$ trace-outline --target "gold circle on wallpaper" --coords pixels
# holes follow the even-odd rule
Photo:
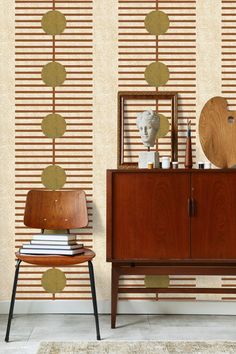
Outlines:
[[[169,19],[168,15],[164,12],[157,10],[155,11],[153,11],[148,14],[145,19],[145,27],[146,29],[149,33],[157,36],[166,33],[169,27]]]
[[[53,190],[61,189],[66,182],[66,174],[64,170],[64,169],[57,165],[50,165],[43,170],[41,178],[42,184],[47,188]]]
[[[169,277],[168,275],[147,275],[149,276],[145,276],[144,283],[145,283],[145,287],[150,288],[166,288],[168,287],[170,282]]]
[[[48,34],[53,35],[57,35],[61,34],[64,30],[66,26],[66,19],[64,15],[60,11],[52,10],[54,11],[49,11],[43,15],[41,22],[42,27],[44,31]]]
[[[63,84],[66,78],[66,71],[63,65],[57,62],[50,62],[43,67],[41,75],[43,81],[47,86],[54,87],[59,86]]]
[[[62,137],[66,130],[66,122],[64,118],[61,115],[57,114],[48,114],[43,120],[41,125],[44,135],[50,138],[57,138]]]
[[[169,131],[170,126],[168,118],[162,114],[158,114],[160,118],[160,126],[157,134],[157,138],[161,138],[167,135]]]
[[[164,63],[160,62],[153,62],[146,67],[145,72],[145,79],[150,86],[154,86],[157,87],[165,85],[169,79],[169,70],[167,66]]]
[[[54,294],[57,293],[59,293],[65,288],[66,284],[66,277],[64,273],[60,270],[56,268],[51,268],[44,272],[42,276],[41,283],[46,292]]]

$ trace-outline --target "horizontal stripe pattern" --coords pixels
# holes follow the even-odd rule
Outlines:
[[[93,190],[92,184],[93,174],[93,122],[92,118],[93,106],[92,100],[93,92],[93,20],[92,16],[93,4],[92,0],[55,1],[55,8],[60,11],[66,16],[67,22],[66,28],[62,34],[55,36],[54,43],[51,35],[46,35],[41,26],[41,18],[48,11],[52,10],[53,1],[44,0],[15,0],[16,8],[15,24],[16,80],[15,100],[16,104],[15,131],[15,142],[16,166],[15,171],[16,239],[15,246],[16,250],[24,243],[29,241],[38,230],[26,229],[23,223],[23,217],[26,195],[28,190],[43,187],[41,181],[41,174],[44,168],[53,163],[59,165],[66,171],[67,181],[62,190],[68,190],[81,188],[86,190],[89,215],[89,224],[87,228],[78,231],[78,241],[89,247],[93,248],[93,210],[92,206]],[[54,295],[52,299],[90,299],[90,289],[87,265],[62,268],[67,278],[67,285],[62,293]],[[42,274],[47,268],[41,268],[23,264],[21,269],[17,294],[17,299],[51,299],[52,295],[45,292],[41,285]],[[48,114],[52,113],[52,107],[55,102],[55,112],[60,114],[66,119],[67,127],[64,136],[53,141],[43,135],[41,128],[42,119]],[[54,59],[64,65],[67,75],[66,80],[63,85],[55,88],[54,96],[50,87],[45,86],[41,79],[41,71],[44,65]]]
[[[196,149],[195,145],[196,139],[196,34],[196,1],[187,1],[178,0],[174,2],[170,2],[166,0],[161,0],[157,1],[153,0],[143,2],[139,1],[133,1],[119,0],[119,90],[122,91],[153,91],[155,88],[149,86],[145,80],[144,75],[145,69],[149,63],[157,60],[163,62],[168,66],[170,73],[170,78],[166,85],[158,90],[163,91],[176,91],[179,93],[178,116],[178,153],[180,165],[183,165],[185,153],[185,140],[187,120],[191,119],[192,123],[193,139],[193,155],[194,159],[196,155]],[[142,106],[137,102],[137,106],[127,103],[124,114],[124,123],[126,129],[124,143],[124,163],[138,162],[138,152],[144,149],[135,124],[135,120],[138,112],[149,108],[156,109],[155,102],[152,106],[148,101]],[[167,13],[170,19],[170,27],[166,34],[157,37],[149,34],[146,30],[144,24],[144,20],[147,14],[156,8]],[[161,156],[170,155],[171,147],[171,132],[165,138],[159,139],[158,146],[158,150]],[[158,112],[167,116],[171,123],[171,108],[169,103],[159,101],[158,108]]]
[[[236,110],[236,66],[235,62],[236,54],[236,26],[235,21],[236,17],[236,4],[234,0],[222,0],[222,51],[221,55],[222,69],[222,96],[227,98],[228,104],[230,110]],[[231,276],[227,277],[223,276],[221,280],[222,284],[222,287],[235,287],[236,282],[236,278]],[[221,300],[236,300],[236,296],[228,294],[226,295],[222,295]]]
[[[157,60],[166,64],[170,72],[170,79],[164,87],[160,87],[158,91],[175,91],[179,93],[178,112],[178,159],[181,167],[183,166],[185,151],[186,122],[191,118],[192,124],[193,158],[196,154],[196,70],[196,0],[176,0],[172,1],[164,0],[149,0],[145,1],[137,0],[119,0],[119,52],[118,56],[119,86],[119,91],[154,91],[155,89],[147,84],[144,77],[144,71],[148,64]],[[134,100],[126,100],[124,106],[124,163],[138,162],[138,153],[144,149],[136,125],[136,114],[150,108],[168,117],[171,124],[171,107],[169,101],[157,101]],[[156,9],[166,12],[170,20],[170,27],[167,33],[158,37],[150,34],[145,30],[144,21],[147,14]],[[195,300],[198,295],[190,294],[183,294],[178,294],[158,294],[120,294],[118,299],[123,300],[131,299],[155,301],[160,300]],[[181,276],[176,277],[170,276],[170,286],[180,288],[185,286],[196,287],[196,277]],[[120,287],[144,287],[144,276],[137,277],[127,276],[120,279]],[[158,150],[161,156],[171,156],[171,134],[169,130],[168,136],[158,140]]]

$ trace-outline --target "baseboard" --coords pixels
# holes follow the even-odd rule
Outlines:
[[[134,301],[120,301],[118,307],[118,314],[185,314],[208,315],[236,315],[236,309],[235,302],[205,301],[192,302],[176,301],[163,301],[157,302],[133,300]],[[91,301],[85,300],[55,300],[57,301],[49,300],[22,301],[18,300],[15,305],[14,314],[46,313],[49,314],[63,313],[78,314],[92,314],[93,310]],[[99,314],[110,314],[110,301],[98,301]],[[9,310],[9,301],[0,301],[0,314],[7,314]]]

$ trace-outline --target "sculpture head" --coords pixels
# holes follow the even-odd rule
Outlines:
[[[156,137],[159,129],[160,127],[160,117],[154,111],[150,110],[137,114],[136,124],[139,130],[143,144],[147,147],[153,147],[155,144]]]

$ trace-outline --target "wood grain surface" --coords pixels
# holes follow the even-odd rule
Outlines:
[[[87,226],[88,222],[88,217],[85,192],[82,190],[62,191],[34,190],[30,190],[27,196],[24,220],[25,225],[29,227],[36,228],[53,230],[82,228]]]
[[[26,262],[27,263],[36,265],[41,266],[47,266],[51,267],[60,266],[58,267],[64,266],[68,266],[83,263],[88,261],[94,258],[95,254],[92,250],[84,248],[84,253],[82,254],[72,256],[54,255],[29,255],[21,254],[18,252],[16,253],[16,257],[22,261]]]
[[[236,169],[184,170],[137,170],[132,169],[128,170],[108,170],[107,175],[108,190],[107,201],[107,260],[123,264],[133,262],[137,263],[156,262],[166,261],[169,265],[172,260],[178,262],[187,261],[198,266],[202,265],[201,260],[212,262],[224,261],[225,264],[236,260],[236,241],[235,237],[236,223],[235,215],[236,211]]]
[[[173,172],[169,174],[163,173],[126,173],[118,172],[113,174],[112,189],[112,249],[113,259],[127,259],[131,260],[146,259],[150,260],[161,259],[180,259],[189,258],[190,248],[190,220],[188,214],[188,199],[190,191],[190,181],[188,173],[177,174]]]
[[[234,173],[225,175],[224,173],[210,174],[206,174],[204,172],[192,175],[192,192],[196,207],[196,214],[191,219],[191,255],[193,259],[236,259],[236,220],[235,216],[236,212],[236,174]]]
[[[214,97],[207,102],[201,113],[199,125],[199,132],[201,144],[204,152],[208,159],[216,166],[222,168],[231,167],[236,164],[236,112],[228,110],[227,100],[222,97]]]
[[[205,293],[218,294],[235,294],[235,285],[223,284],[221,288],[196,287],[196,279],[192,277],[193,284],[188,282],[162,289],[156,288],[150,291],[138,282],[140,275],[180,275],[182,279],[189,280],[188,276],[199,275],[231,275],[231,282],[235,280],[236,268],[236,243],[235,239],[236,221],[235,215],[236,207],[236,169],[217,169],[201,170],[191,169],[186,170],[134,169],[125,170],[107,170],[107,261],[112,261],[112,293],[111,326],[115,329],[117,306],[117,299],[126,299],[129,294],[142,294],[142,300],[146,294],[169,293],[182,293],[182,299],[189,294]],[[122,275],[122,282],[119,286],[119,279]],[[126,279],[131,279],[129,283],[124,283]],[[136,280],[136,284],[132,284],[132,280]],[[141,297],[136,295],[136,299]]]

